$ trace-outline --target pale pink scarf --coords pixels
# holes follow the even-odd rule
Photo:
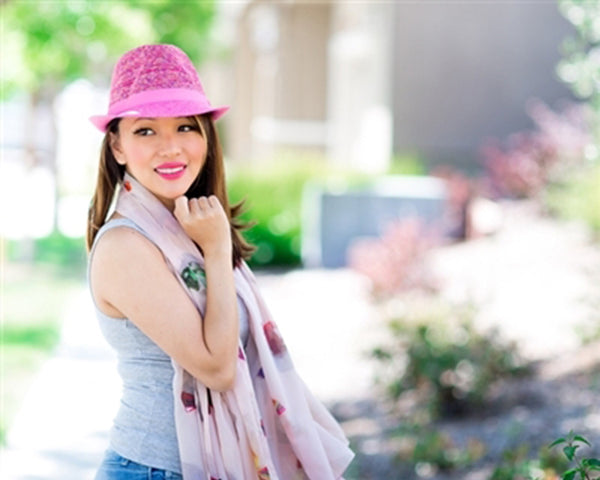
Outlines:
[[[251,479],[292,480],[296,479],[339,480],[353,457],[342,429],[328,411],[308,390],[296,372],[283,340],[261,296],[251,270],[243,262],[234,272],[237,293],[246,307],[249,315],[249,339],[245,348],[240,341],[235,385],[231,390],[221,393],[211,391],[174,362],[175,374],[173,384],[176,426],[184,480],[246,480]],[[205,312],[206,296],[203,281],[203,259],[197,248],[168,209],[132,177],[126,173],[115,210],[136,223],[161,250],[169,266],[201,313]]]

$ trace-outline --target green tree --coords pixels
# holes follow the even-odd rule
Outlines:
[[[2,24],[0,30],[1,84],[0,101],[17,93],[26,94],[29,101],[30,119],[41,103],[51,104],[56,95],[70,82],[81,77],[91,78],[95,83],[108,83],[111,69],[117,57],[127,50],[143,43],[173,43],[183,48],[195,63],[200,63],[208,53],[208,36],[216,12],[214,0],[27,0],[5,0],[0,3],[0,17]],[[41,163],[34,148],[34,129],[25,129],[31,136],[26,138],[25,157],[31,166]],[[48,166],[56,176],[55,146],[50,153]]]
[[[594,139],[596,147],[592,156],[597,162],[600,157],[600,0],[559,0],[559,10],[575,27],[576,35],[565,40],[563,44],[563,59],[559,64],[557,70],[561,79],[568,84],[575,95],[588,103],[594,115],[593,126]]]
[[[202,62],[208,52],[207,39],[215,14],[215,2],[211,0],[119,0],[114,1],[102,0],[10,0],[0,3],[0,12],[3,27],[1,34],[3,63],[2,76],[5,97],[18,90],[36,93],[46,96],[70,81],[83,76],[105,76],[117,57],[125,51],[142,43],[173,43],[181,46],[196,63]]]

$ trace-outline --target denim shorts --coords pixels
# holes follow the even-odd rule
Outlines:
[[[95,480],[183,480],[182,475],[174,472],[150,467],[134,462],[123,457],[109,449],[106,452],[103,460],[95,476]]]

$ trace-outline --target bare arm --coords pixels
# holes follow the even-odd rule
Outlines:
[[[177,199],[174,214],[190,238],[200,245],[203,251],[207,286],[207,299],[203,337],[207,350],[217,357],[222,358],[229,364],[232,376],[235,376],[235,364],[237,357],[239,330],[236,293],[232,262],[232,247],[229,220],[216,196],[188,200],[183,196]]]
[[[204,321],[181,285],[168,268],[160,251],[140,233],[128,228],[116,228],[106,233],[97,245],[91,268],[91,282],[93,294],[100,308],[108,314],[117,312],[129,319],[179,364],[211,389],[222,391],[232,387],[235,376],[239,330],[235,289],[231,259],[231,251],[228,222],[224,228],[222,218],[209,211],[209,218],[194,218],[195,206],[190,206],[190,217],[186,221],[195,228],[209,233],[210,239],[194,239],[199,244],[204,241],[205,266],[207,282],[207,303]],[[225,229],[230,243],[220,244]]]

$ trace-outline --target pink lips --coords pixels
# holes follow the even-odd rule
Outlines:
[[[186,169],[186,165],[182,163],[178,162],[169,162],[160,165],[155,168],[155,172],[159,174],[163,178],[169,180],[176,180],[180,178],[184,173]]]

